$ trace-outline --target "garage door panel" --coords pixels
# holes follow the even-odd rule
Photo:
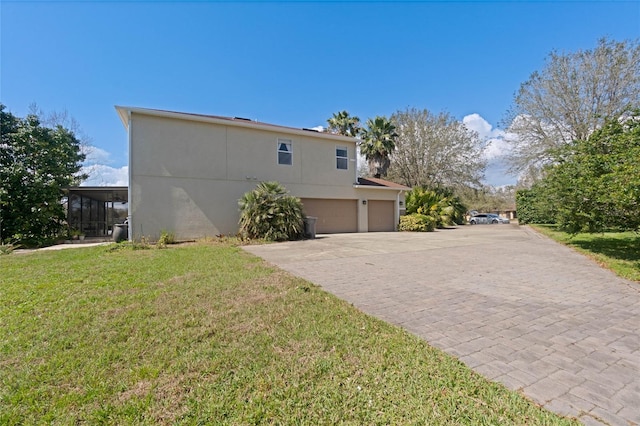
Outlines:
[[[316,228],[316,233],[340,233],[357,232],[357,200],[321,199],[313,199],[301,198],[304,207],[304,211],[307,216],[317,217]]]
[[[395,231],[395,205],[394,201],[370,200],[368,202],[368,232],[390,232]]]

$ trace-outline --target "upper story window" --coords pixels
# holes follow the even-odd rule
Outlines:
[[[348,168],[348,152],[347,147],[336,147],[336,165],[337,169],[347,170]]]
[[[291,140],[285,139],[278,139],[278,151],[277,149],[278,157],[278,164],[285,165],[292,165],[292,144]]]

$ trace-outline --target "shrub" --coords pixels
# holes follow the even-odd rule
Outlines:
[[[552,194],[546,191],[544,186],[539,183],[528,189],[521,189],[516,192],[516,206],[519,224],[528,224],[530,223],[545,224],[555,223],[555,212],[553,211]]]
[[[14,245],[10,244],[8,244],[0,243],[0,255],[7,255],[12,253],[16,247]]]
[[[163,248],[170,244],[175,244],[175,234],[172,232],[167,231],[162,229],[160,237],[158,240],[157,245],[159,248]]]
[[[423,187],[415,187],[406,195],[406,211],[408,215],[415,214],[427,215],[433,219],[436,227],[440,228],[457,224],[463,224],[465,220],[464,216],[466,208],[459,198],[454,195],[452,191],[445,188],[430,189]]]
[[[432,217],[421,214],[415,213],[410,215],[400,216],[400,222],[398,228],[399,231],[419,232],[429,232],[434,231],[436,224],[436,220]]]
[[[262,182],[255,189],[244,194],[239,203],[241,214],[239,223],[240,227],[240,233],[244,238],[257,239],[264,239],[272,241],[281,241],[298,239],[302,237],[304,229],[303,220],[303,207],[299,198],[291,196],[282,185],[277,182]]]

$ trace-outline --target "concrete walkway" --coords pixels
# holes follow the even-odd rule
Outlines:
[[[370,314],[406,329],[456,357],[484,376],[521,392],[537,403],[561,415],[574,416],[586,425],[640,425],[640,284],[624,280],[599,267],[591,260],[524,227],[509,225],[480,225],[421,234],[397,233],[345,234],[323,236],[314,240],[244,247],[249,251],[290,272],[314,283]]]
[[[18,249],[14,250],[14,254],[20,254],[31,253],[37,251],[50,251],[80,248],[85,248],[97,246],[104,245],[112,244],[114,242],[106,242],[102,241],[100,242],[83,242],[79,243],[59,244],[54,245],[41,248],[33,249]]]

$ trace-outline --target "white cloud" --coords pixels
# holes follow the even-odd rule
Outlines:
[[[324,132],[325,128],[321,125],[313,127],[310,129],[318,131],[319,132]]]
[[[86,156],[81,172],[89,175],[88,179],[81,183],[81,186],[128,186],[128,166],[116,167],[112,165],[111,153],[98,147],[90,145],[84,145],[82,151]]]
[[[482,117],[479,114],[476,113],[465,116],[462,121],[469,129],[477,132],[481,140],[485,141],[486,147],[484,154],[486,159],[490,160],[498,158],[502,158],[509,153],[510,148],[509,144],[505,141],[506,132],[500,129],[495,128]]]
[[[94,164],[87,166],[83,166],[82,172],[90,175],[88,179],[81,183],[81,186],[128,186],[128,166],[117,168],[102,164]]]
[[[481,116],[476,113],[464,116],[463,122],[469,129],[477,132],[480,138],[485,144],[484,156],[488,162],[485,174],[485,181],[490,185],[498,187],[508,185],[512,185],[516,183],[517,178],[506,172],[508,168],[506,161],[506,157],[509,153],[511,149],[511,145],[507,142],[507,138],[511,138],[515,135],[494,127]]]
[[[481,139],[486,139],[494,137],[497,137],[501,135],[499,129],[493,129],[492,125],[477,113],[473,113],[464,117],[462,122],[470,129],[476,131],[479,135]]]
[[[89,165],[92,164],[108,164],[112,161],[110,160],[111,154],[103,149],[91,145],[87,145],[82,148],[83,153],[86,155],[85,164]]]
[[[490,160],[496,158],[502,158],[506,156],[509,152],[510,148],[509,144],[505,141],[504,136],[500,138],[494,138],[487,140],[487,146],[484,154],[486,158]]]

